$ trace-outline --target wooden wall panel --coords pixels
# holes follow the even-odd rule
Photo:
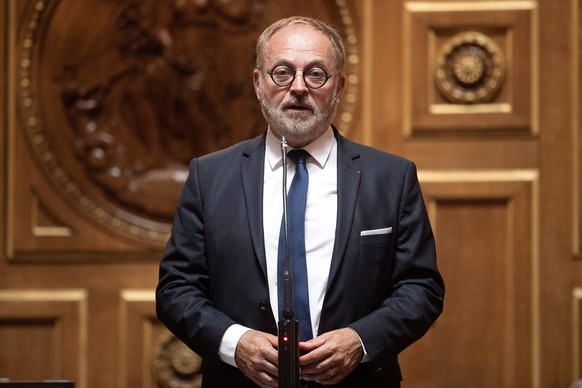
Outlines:
[[[578,287],[572,291],[572,314],[573,320],[572,342],[571,344],[573,356],[572,363],[573,377],[572,375],[573,380],[582,380],[582,288]]]
[[[6,64],[7,60],[6,55],[6,49],[7,39],[5,39],[5,33],[3,30],[0,34],[0,119],[0,150],[6,150],[6,136],[4,135],[6,132],[7,91],[6,78]],[[6,153],[2,151],[2,155],[0,158],[0,186],[5,188],[7,182]],[[0,246],[5,246],[6,236],[6,226],[4,222],[0,222]],[[7,7],[5,3],[1,3],[0,6],[0,21],[4,22],[7,18]],[[5,206],[0,206],[0,220],[6,220]],[[0,190],[0,204],[5,204],[5,190]],[[0,253],[0,261],[4,259],[5,253],[4,249]]]
[[[582,69],[580,65],[582,62],[582,5],[580,0],[572,0],[572,22],[573,26],[572,37],[572,41],[573,49],[571,61],[573,66],[573,77],[574,83],[572,105],[573,114],[572,137],[573,152],[574,156],[572,184],[573,192],[573,200],[574,218],[573,222],[574,234],[574,245],[573,250],[575,259],[582,260]]]
[[[539,58],[540,112],[539,162],[540,178],[540,271],[542,282],[540,296],[539,333],[540,353],[537,362],[539,366],[539,386],[568,386],[572,381],[572,318],[571,297],[573,288],[582,284],[582,264],[572,260],[572,248],[574,244],[573,207],[574,165],[579,157],[574,149],[572,132],[578,108],[574,106],[575,96],[580,69],[575,67],[574,57],[580,26],[575,23],[576,15],[572,0],[563,0],[554,2],[539,1],[540,25],[539,36],[541,49]]]
[[[24,261],[103,260],[138,258],[150,259],[159,257],[159,250],[148,249],[128,243],[94,224],[79,216],[73,205],[65,200],[46,179],[40,171],[26,144],[26,138],[12,119],[9,123],[12,150],[9,154],[9,164],[14,167],[11,171],[7,205],[8,236],[7,249],[8,258],[13,262]],[[19,171],[28,171],[20,175]]]
[[[0,376],[16,380],[70,379],[76,382],[79,388],[87,387],[88,351],[87,346],[88,326],[87,293],[83,290],[38,290],[34,291],[0,290],[0,362]]]
[[[158,333],[163,331],[162,325],[158,323],[155,313],[155,292],[151,290],[121,290],[120,295],[120,341],[119,345],[120,357],[119,387],[156,387],[151,370],[154,357],[153,353],[155,340],[153,330],[157,329]]]
[[[421,182],[436,236],[439,264],[446,283],[445,309],[443,315],[425,337],[402,354],[402,363],[407,387],[501,387],[530,386],[534,380],[533,350],[534,322],[537,311],[536,298],[539,281],[537,271],[537,251],[535,247],[538,177],[535,171],[456,171],[444,172],[424,171],[420,173]]]
[[[195,388],[199,388],[201,383],[200,367],[202,359],[194,353],[172,335],[157,319],[155,312],[155,290],[121,290],[120,295],[120,359],[119,388],[126,388],[138,387],[147,388],[185,386]]]
[[[411,1],[404,4],[404,78],[404,129],[406,135],[414,136],[426,131],[437,133],[484,131],[491,132],[502,131],[504,135],[511,134],[534,135],[537,131],[537,89],[536,85],[537,39],[537,10],[535,1],[505,2],[417,2]],[[446,85],[447,94],[440,92],[437,85]],[[446,58],[452,62],[445,67]]]
[[[572,75],[574,82],[572,104],[573,115],[572,120],[572,141],[574,162],[572,170],[573,246],[573,259],[579,266],[582,259],[582,125],[582,69],[580,65],[582,61],[582,2],[578,0],[572,0],[572,60],[573,70]],[[582,381],[582,281],[579,275],[573,285],[572,296],[572,331],[571,335],[572,363],[572,379],[576,381]]]

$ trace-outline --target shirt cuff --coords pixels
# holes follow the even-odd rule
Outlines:
[[[362,363],[369,362],[371,358],[368,354],[366,350],[365,346],[357,331],[352,328],[352,329],[357,336],[360,341],[364,355],[361,361],[359,362]]]
[[[235,353],[238,342],[242,336],[244,334],[251,329],[241,325],[235,324],[229,327],[225,332],[222,338],[219,348],[219,356],[222,361],[232,366],[237,367],[235,360]]]

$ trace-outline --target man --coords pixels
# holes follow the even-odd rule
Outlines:
[[[161,263],[157,299],[158,318],[178,337],[203,358],[203,387],[276,387],[278,383],[277,322],[280,316],[278,281],[278,256],[282,211],[282,160],[280,139],[284,136],[290,148],[307,150],[308,184],[304,226],[310,331],[314,337],[301,339],[300,377],[312,386],[333,385],[340,387],[399,387],[401,378],[397,354],[426,333],[443,309],[444,285],[436,264],[434,241],[413,162],[348,141],[331,124],[346,80],[342,72],[345,56],[342,40],[331,27],[314,19],[294,17],[278,21],[264,31],[257,43],[257,64],[253,75],[256,93],[268,125],[265,135],[191,161],[189,174],[174,221],[173,230]],[[289,178],[301,168],[289,160]]]

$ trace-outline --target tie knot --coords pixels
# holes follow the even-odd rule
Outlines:
[[[287,155],[294,162],[296,166],[300,164],[305,164],[306,162],[307,157],[311,155],[305,150],[303,149],[295,149],[290,151],[289,151]]]

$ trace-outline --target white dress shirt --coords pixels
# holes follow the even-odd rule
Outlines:
[[[306,259],[309,289],[309,300],[313,334],[317,336],[322,305],[327,284],[336,228],[337,204],[337,159],[336,140],[330,127],[324,135],[303,148],[312,156],[306,162],[309,175],[305,220],[305,237]],[[271,307],[276,321],[278,321],[277,268],[278,248],[282,214],[282,162],[280,141],[269,131],[267,135],[267,144],[265,164],[263,213],[264,234]],[[295,170],[295,164],[288,158],[287,191],[291,185]]]
[[[310,310],[313,334],[317,335],[323,302],[327,286],[335,235],[337,212],[337,146],[333,131],[330,126],[322,136],[303,148],[311,155],[306,162],[309,175],[305,221],[306,251],[306,260],[308,277]],[[278,247],[282,216],[282,164],[280,140],[268,129],[266,141],[266,151],[264,167],[263,202],[263,225],[270,301],[275,321],[279,321],[278,310],[277,277]],[[235,366],[234,355],[238,341],[249,328],[236,324],[226,330],[219,349],[220,358],[225,362]],[[295,164],[288,158],[287,191],[291,184],[295,171]]]

